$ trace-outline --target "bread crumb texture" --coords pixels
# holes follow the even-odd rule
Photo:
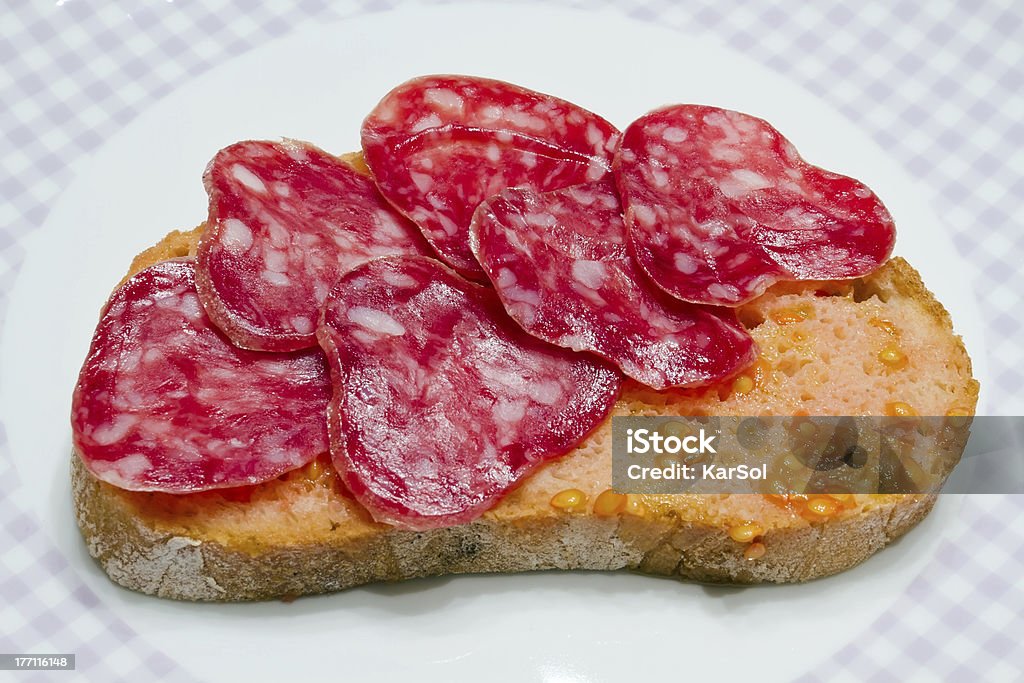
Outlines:
[[[606,495],[595,512],[595,502],[611,485],[611,425],[609,419],[569,455],[541,467],[475,523],[416,533],[374,522],[340,485],[326,453],[306,467],[261,485],[185,495],[124,491],[94,479],[74,456],[73,477],[78,520],[91,552],[115,581],[134,589],[173,598],[208,600],[250,600],[331,591],[368,582],[452,573],[560,569],[629,569],[702,581],[743,583],[800,581],[831,574],[857,564],[920,521],[934,504],[934,495],[847,495],[822,504],[756,495]],[[885,415],[903,405],[920,415],[974,412],[978,394],[968,356],[947,315],[906,261],[895,257],[869,278],[848,282],[781,283],[739,311],[761,351],[756,364],[732,380],[701,390],[654,391],[628,381],[614,409],[614,415]],[[188,232],[175,232],[134,259],[129,275],[158,261],[193,254],[202,226]],[[574,505],[555,507],[551,499],[572,488]],[[807,508],[824,506],[829,514],[816,514]]]

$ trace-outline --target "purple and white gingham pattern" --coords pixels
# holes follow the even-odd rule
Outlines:
[[[852,117],[925,185],[944,223],[933,228],[948,235],[964,258],[966,272],[956,275],[976,288],[986,329],[992,380],[981,413],[1004,415],[1024,413],[1024,315],[1024,235],[1019,214],[1024,185],[1024,8],[1013,0],[962,0],[958,2],[776,2],[633,0],[594,2],[563,0],[559,4],[613,11],[689,33],[710,34],[800,83]],[[51,206],[72,177],[71,165],[97,148],[146,107],[198,73],[303,25],[399,7],[398,0],[328,3],[324,0],[234,5],[223,0],[179,4],[140,0],[103,4],[61,0],[47,4],[11,0],[0,18],[1,165],[0,172],[0,322],[24,254],[23,239],[43,223]],[[1018,496],[970,496],[959,521],[931,564],[865,633],[844,635],[845,646],[809,664],[805,680],[1019,680],[1024,677],[1024,585],[1024,501]],[[103,681],[195,679],[101,604],[41,530],[39,523],[12,500],[19,483],[7,456],[0,463],[0,652],[77,652],[79,673]],[[42,672],[18,680],[51,680]],[[0,450],[7,446],[0,429]]]

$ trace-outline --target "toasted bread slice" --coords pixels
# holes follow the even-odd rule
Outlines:
[[[78,520],[90,553],[116,583],[135,590],[174,599],[226,601],[267,599],[334,591],[374,581],[393,581],[444,574],[552,569],[633,570],[700,581],[742,583],[807,581],[853,567],[917,524],[935,504],[934,495],[859,495],[814,506],[799,498],[780,500],[757,495],[631,495],[608,506],[611,473],[610,419],[573,452],[541,468],[477,521],[456,527],[414,533],[375,522],[340,486],[326,454],[304,468],[257,486],[184,495],[124,491],[93,478],[76,455],[72,458],[73,495]],[[755,415],[759,414],[876,415],[910,407],[920,415],[973,414],[978,394],[969,358],[946,313],[906,261],[895,257],[869,278],[843,283],[781,283],[739,311],[761,349],[761,361],[734,381],[700,390],[655,392],[629,381],[614,409],[615,415]],[[134,259],[129,275],[157,261],[194,252],[200,229],[172,233]]]

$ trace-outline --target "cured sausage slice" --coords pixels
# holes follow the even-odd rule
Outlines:
[[[599,179],[609,171],[612,158],[620,133],[606,120],[569,102],[501,81],[464,76],[425,76],[404,83],[387,94],[362,124],[362,144],[366,161],[384,197],[416,223],[443,260],[463,274],[480,280],[484,277],[468,246],[468,230],[472,214],[481,201],[510,186],[527,186],[543,191]]]
[[[571,450],[605,419],[620,389],[621,375],[597,357],[558,349],[523,332],[505,313],[493,290],[468,282],[435,261],[420,257],[392,257],[371,261],[345,275],[329,297],[318,336],[328,358],[335,392],[328,411],[332,458],[346,486],[377,520],[417,529],[449,526],[475,519],[534,468]]]
[[[203,177],[210,199],[208,225],[198,247],[198,286],[201,299],[210,317],[239,347],[280,351],[316,347],[315,330],[321,304],[340,274],[368,259],[385,255],[430,253],[430,249],[414,225],[391,208],[368,178],[341,160],[309,144],[297,142],[242,141],[220,151],[209,164]]]
[[[331,388],[323,355],[318,349],[295,353],[263,353],[244,350],[233,345],[206,317],[196,294],[193,260],[169,260],[152,266],[134,275],[113,293],[102,314],[73,396],[72,421],[74,444],[86,467],[98,478],[123,489],[183,493],[259,483],[304,465],[328,448],[325,412]]]
[[[892,218],[877,196],[859,181],[821,169],[804,161],[786,138],[764,120],[734,111],[699,105],[678,105],[651,112],[628,126],[615,160],[615,174],[636,259],[656,284],[677,298],[690,302],[737,306],[757,296],[778,280],[844,279],[864,276],[880,266],[891,253],[896,235]]]
[[[476,212],[471,231],[472,248],[511,317],[533,336],[576,351],[593,351],[615,363],[627,375],[654,389],[698,386],[726,378],[754,361],[755,347],[751,337],[739,323],[733,310],[690,304],[673,299],[648,283],[628,252],[627,237],[619,199],[609,180],[542,193],[520,188],[509,189],[483,203]]]

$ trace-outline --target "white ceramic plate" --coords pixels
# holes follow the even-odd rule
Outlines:
[[[103,602],[183,667],[209,680],[269,681],[314,679],[395,680],[402,673],[422,682],[475,678],[558,681],[630,679],[639,669],[651,676],[790,678],[810,668],[869,627],[922,567],[955,517],[956,502],[943,499],[933,515],[908,537],[855,570],[807,585],[745,589],[710,588],[624,574],[553,573],[426,580],[388,587],[369,587],[285,604],[219,605],[181,604],[138,595],[115,587],[87,556],[73,522],[68,482],[70,394],[100,306],[134,254],[175,228],[188,228],[203,220],[207,203],[199,177],[215,150],[238,139],[286,136],[310,140],[334,152],[357,149],[360,120],[389,88],[416,74],[457,71],[505,79],[570,99],[598,112],[622,127],[647,110],[671,102],[702,102],[748,111],[772,121],[814,163],[863,179],[888,203],[900,230],[898,252],[910,258],[952,313],[972,352],[978,376],[985,377],[982,329],[969,289],[942,275],[957,271],[958,257],[938,230],[925,193],[854,124],[788,81],[715,43],[607,14],[498,5],[408,9],[300,31],[221,66],[161,100],[77,168],[77,176],[44,225],[28,242],[26,262],[16,284],[0,353],[4,380],[0,405],[22,487],[16,493],[20,505],[32,512]]]

